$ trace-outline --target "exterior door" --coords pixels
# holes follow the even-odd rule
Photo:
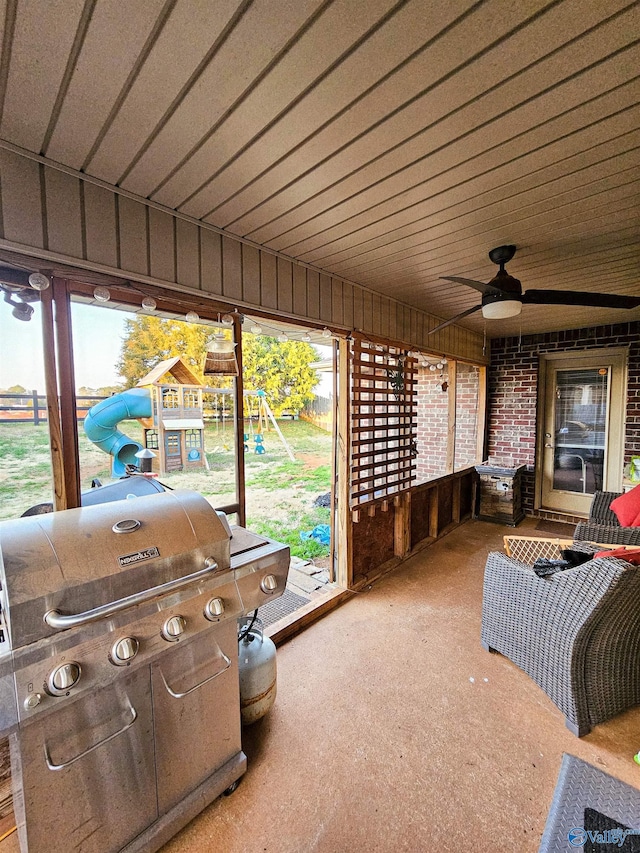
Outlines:
[[[183,465],[181,435],[180,431],[165,431],[165,437],[166,471],[169,472],[178,470],[182,470]]]
[[[625,391],[626,387],[626,349],[604,349],[543,355],[540,364],[542,416],[540,420],[543,434],[539,436],[540,460],[541,508],[570,513],[587,514],[595,490],[621,490],[623,471]]]

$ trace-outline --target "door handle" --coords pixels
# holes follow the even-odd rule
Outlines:
[[[547,448],[553,448],[553,445],[549,443],[545,443],[544,447]]]
[[[137,713],[133,705],[129,704],[130,720],[121,728],[117,731],[106,737],[68,761],[57,764],[53,763],[47,743],[44,746],[44,750],[46,763],[49,770],[56,771],[66,768],[83,758],[92,752],[125,732],[134,725],[137,719]]]
[[[177,692],[172,689],[167,682],[163,672],[160,669],[160,675],[167,691],[172,697],[179,699],[186,696],[223,674],[231,665],[231,660],[220,650],[220,655],[223,662],[223,666],[213,674],[183,692]]]

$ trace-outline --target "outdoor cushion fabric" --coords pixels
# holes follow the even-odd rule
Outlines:
[[[630,550],[623,548],[612,550],[607,550],[599,552],[594,557],[614,557],[625,561],[635,565],[640,565],[640,549],[634,550]]]
[[[615,514],[619,521],[621,526],[626,527],[640,526],[640,486],[636,486],[631,490],[622,494],[611,502],[610,508]]]

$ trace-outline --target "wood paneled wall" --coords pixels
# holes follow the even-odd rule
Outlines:
[[[225,234],[211,227],[36,156],[5,147],[0,148],[0,248],[41,259],[40,267],[51,261],[211,296],[246,310],[264,310],[295,320],[351,330],[484,364],[481,335],[452,325],[432,335],[427,334],[441,319],[359,286]]]

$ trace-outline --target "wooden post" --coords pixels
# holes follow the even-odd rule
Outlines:
[[[330,561],[329,572],[330,582],[335,582],[337,578],[337,555],[338,545],[336,533],[336,510],[338,495],[337,491],[338,487],[337,446],[338,422],[338,405],[339,393],[337,369],[338,357],[338,342],[334,339],[332,350],[333,369],[332,374],[333,402],[332,400],[332,449],[331,462],[332,470],[330,500]]]
[[[429,536],[433,538],[437,538],[439,530],[438,527],[439,505],[439,488],[437,484],[429,491]]]
[[[395,503],[394,530],[394,552],[395,556],[402,558],[406,556],[411,549],[410,526],[410,521],[411,493],[407,490]]]
[[[32,389],[32,395],[33,417],[33,422],[35,426],[39,425],[40,421],[39,414],[39,402],[38,393],[36,389]]]
[[[460,523],[461,505],[461,477],[456,477],[452,484],[452,521],[456,523]]]
[[[246,489],[244,443],[244,396],[242,342],[242,328],[239,315],[233,314],[233,338],[236,344],[235,352],[238,369],[238,374],[234,379],[235,396],[234,403],[234,422],[236,451],[235,455],[236,483],[236,501],[238,505],[238,522],[240,526],[246,526]]]
[[[478,374],[478,393],[477,416],[477,435],[476,458],[477,463],[480,464],[485,459],[486,429],[487,407],[487,370],[485,366],[480,366]]]
[[[350,406],[349,385],[350,343],[346,340],[340,340],[338,354],[338,421],[337,444],[338,474],[337,537],[337,583],[347,589],[353,587],[353,569],[352,548],[353,542],[350,503],[350,455],[349,432]]]
[[[76,403],[70,302],[66,279],[53,278],[53,299],[55,306],[55,323],[57,366],[60,385],[60,417],[62,434],[63,462],[63,473],[65,482],[66,508],[80,507],[80,484]]]
[[[456,420],[456,393],[457,365],[455,361],[450,360],[448,363],[448,430],[447,451],[446,474],[452,473],[455,469]]]
[[[51,288],[41,292],[42,316],[42,332],[46,401],[53,480],[53,502],[55,510],[61,510],[67,507],[64,469],[62,431],[60,418],[58,392],[56,362],[55,339],[53,316],[53,294]]]

